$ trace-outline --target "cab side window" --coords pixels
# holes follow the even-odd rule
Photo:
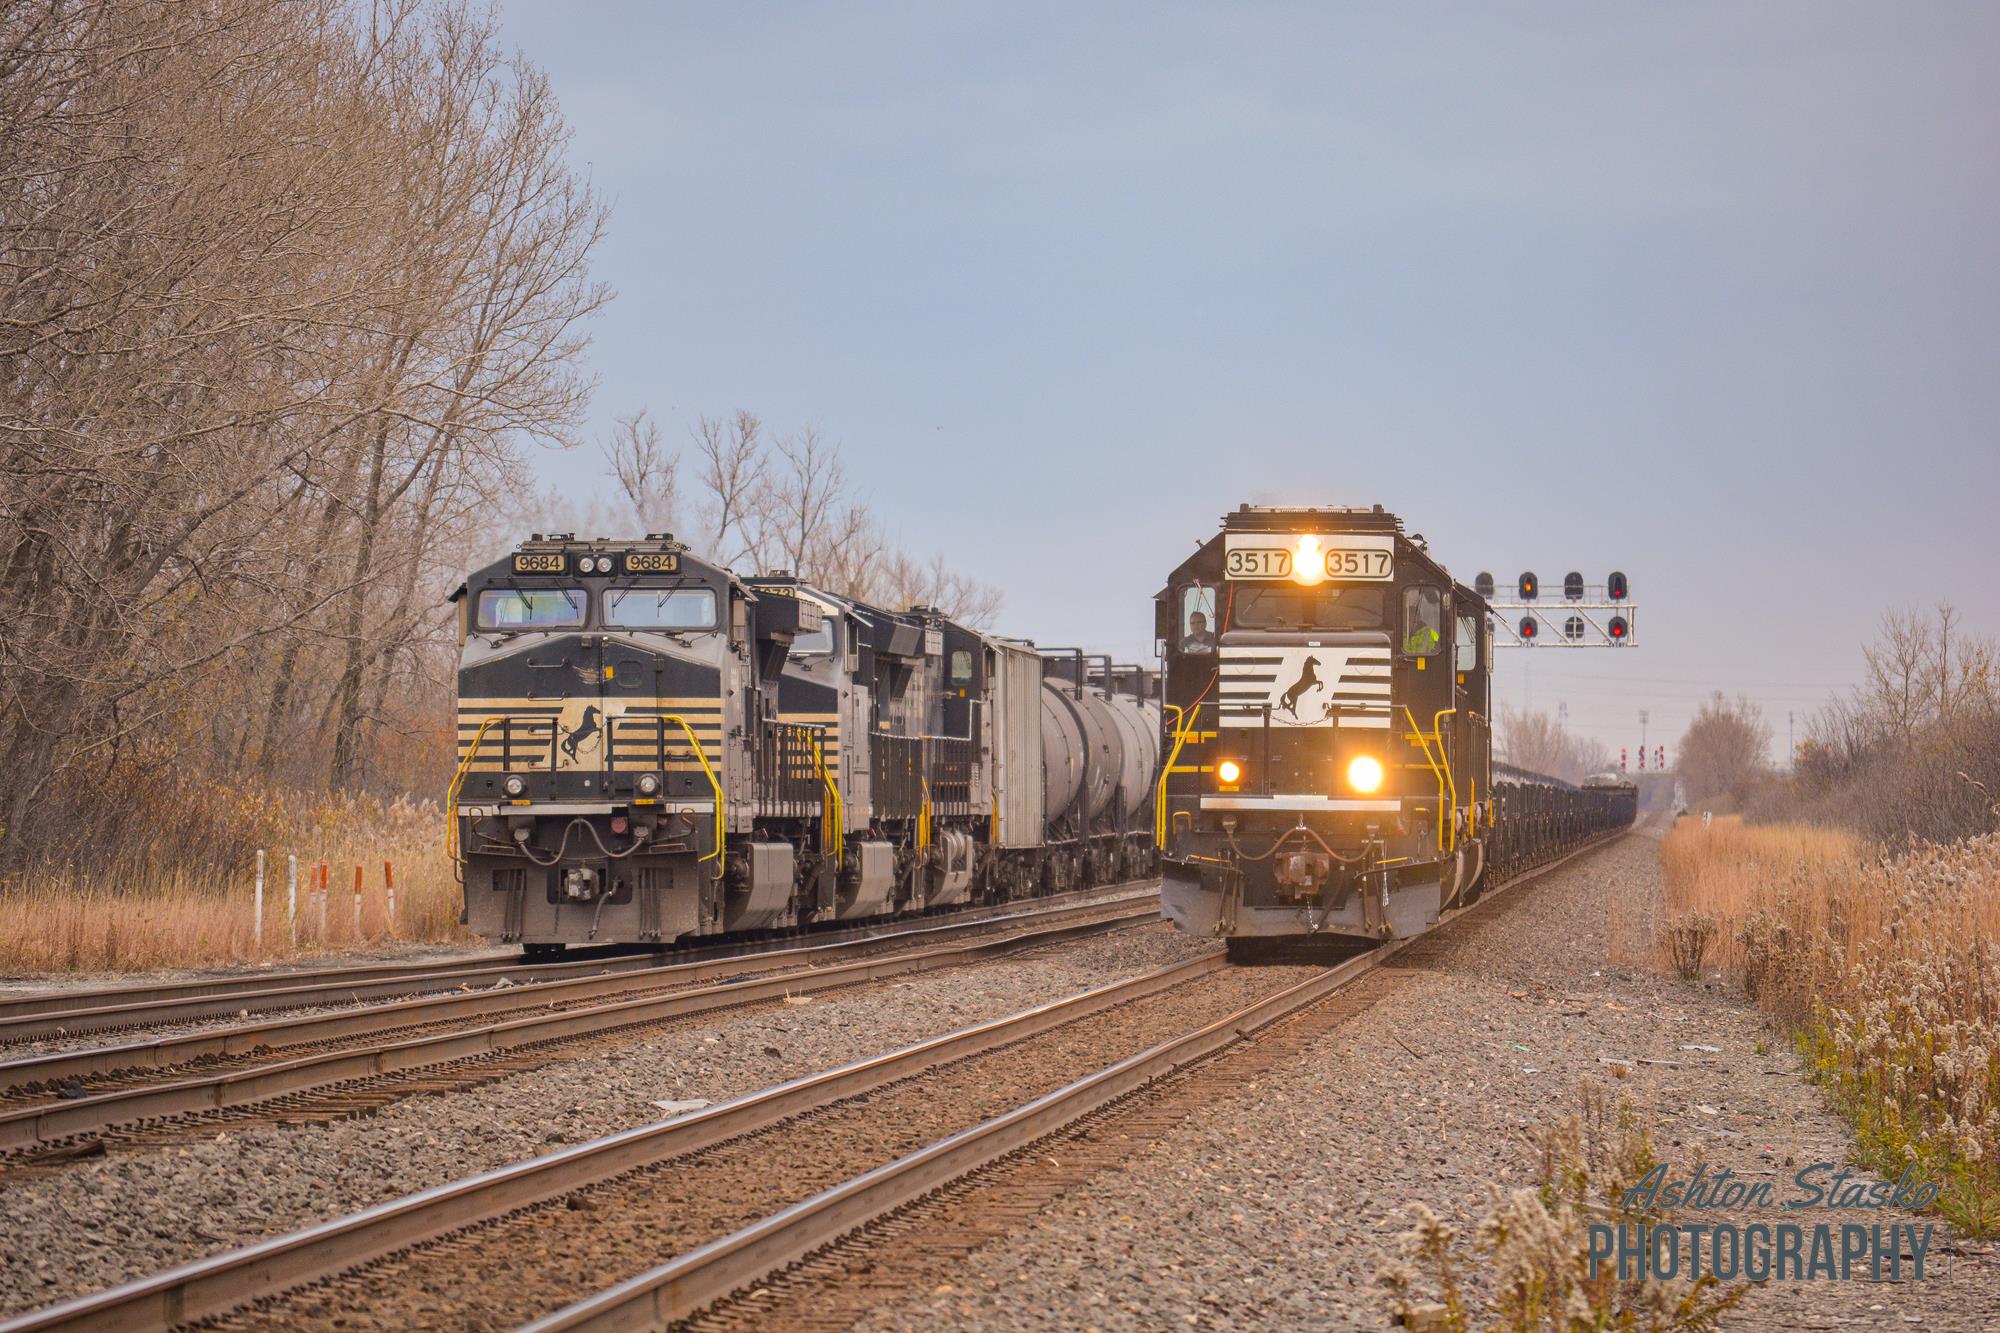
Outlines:
[[[952,684],[962,686],[968,684],[972,678],[972,660],[970,652],[965,650],[956,650],[950,656],[950,679]]]
[[[1441,591],[1433,587],[1410,587],[1405,592],[1405,617],[1403,651],[1408,655],[1424,657],[1435,656],[1440,650],[1442,639],[1443,612]]]
[[[1213,653],[1216,649],[1216,636],[1214,590],[1198,584],[1185,588],[1182,593],[1180,623],[1180,650],[1185,653]]]
[[[1462,674],[1477,671],[1479,663],[1479,640],[1477,620],[1475,615],[1462,614],[1456,617],[1454,640],[1454,670]]]

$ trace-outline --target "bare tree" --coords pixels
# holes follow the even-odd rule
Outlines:
[[[1757,705],[1746,697],[1729,700],[1718,690],[1703,703],[1677,747],[1678,769],[1691,799],[1744,791],[1753,780],[1768,772],[1768,751],[1772,733]]]
[[[568,441],[590,387],[576,367],[581,321],[606,297],[586,276],[603,210],[561,158],[566,134],[544,77],[502,53],[492,21],[457,0],[196,0],[171,6],[83,0],[0,9],[0,422],[0,757],[13,781],[0,800],[0,865],[62,852],[64,838],[104,836],[127,809],[103,794],[149,771],[214,772],[239,763],[292,779],[365,780],[371,727],[399,727],[388,701],[443,696],[448,670],[440,587],[528,439]]]
[[[1863,647],[1865,678],[1861,690],[1864,708],[1885,732],[1906,741],[1921,723],[1933,714],[1937,701],[1937,677],[1931,664],[1932,652],[1931,636],[1920,615],[1915,610],[1884,612],[1877,640]]]
[[[611,436],[600,448],[642,532],[671,531],[677,510],[679,457],[664,448],[657,425],[645,409],[617,420]]]
[[[779,466],[763,493],[754,552],[768,563],[774,562],[811,579],[830,567],[832,541],[839,535],[849,535],[854,515],[846,500],[847,476],[839,445],[825,438],[815,425],[807,425],[794,433],[774,440]]]
[[[701,483],[709,496],[702,513],[704,528],[700,543],[722,563],[733,566],[756,561],[757,521],[766,499],[765,452],[761,421],[752,413],[739,409],[729,421],[699,417],[693,432],[701,462]]]
[[[1573,782],[1609,767],[1609,754],[1601,742],[1576,736],[1545,711],[1517,709],[1502,704],[1494,739],[1496,756],[1507,764]]]

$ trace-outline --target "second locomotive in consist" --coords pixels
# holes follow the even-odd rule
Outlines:
[[[1243,942],[1262,937],[1328,936],[1373,941],[1422,933],[1448,909],[1470,903],[1488,883],[1633,821],[1632,789],[1581,788],[1493,764],[1489,717],[1492,643],[1485,600],[1450,576],[1393,514],[1373,509],[1244,507],[1224,517],[1222,530],[1173,571],[1156,602],[1157,633],[1164,645],[1166,766],[1157,791],[1165,913],[1186,929]]]
[[[454,598],[460,603],[459,758],[450,814],[470,927],[483,936],[543,954],[572,943],[649,942],[881,917],[976,901],[1001,901],[1116,881],[1151,871],[1156,855],[1150,825],[1160,729],[1154,672],[978,632],[928,607],[896,612],[836,597],[784,574],[744,579],[658,533],[637,542],[538,537],[470,577]]]

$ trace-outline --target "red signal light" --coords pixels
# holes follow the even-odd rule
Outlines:
[[[1608,634],[1613,641],[1623,641],[1629,633],[1629,624],[1623,616],[1615,616],[1610,619],[1608,626]]]
[[[1534,616],[1523,616],[1519,622],[1518,631],[1520,638],[1525,641],[1533,639],[1538,633],[1538,624]]]

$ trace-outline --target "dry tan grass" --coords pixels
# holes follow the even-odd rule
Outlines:
[[[1742,964],[1741,930],[1757,914],[1775,911],[1802,928],[1824,928],[1836,901],[1855,897],[1854,888],[1866,880],[1870,851],[1860,839],[1842,830],[1802,825],[1745,825],[1738,816],[1720,816],[1704,828],[1699,818],[1681,818],[1663,840],[1660,853],[1667,880],[1667,923],[1698,915],[1714,919],[1721,927],[1707,959],[1709,965],[1737,970]]]
[[[442,810],[430,802],[325,801],[288,819],[274,817],[260,821],[272,844],[268,848],[262,941],[257,942],[254,926],[254,850],[239,852],[240,868],[226,873],[182,866],[109,872],[47,869],[0,887],[0,968],[10,972],[114,971],[205,966],[307,957],[396,941],[451,942],[466,939],[459,924],[460,891],[443,848]],[[307,882],[322,859],[328,864],[327,930],[322,934]],[[286,859],[291,854],[299,859],[296,937],[287,916]],[[397,902],[394,922],[387,915],[384,863],[393,868]],[[360,866],[363,880],[361,929],[354,931],[355,867]]]
[[[1722,923],[1713,959],[1740,977],[1748,993],[1791,1025],[1812,1068],[1856,1127],[1859,1156],[1891,1176],[1911,1162],[1944,1182],[1944,1213],[1976,1235],[2000,1231],[2000,833],[1885,852],[1844,833],[1820,828],[1684,821],[1663,841],[1667,930],[1706,915]]]

